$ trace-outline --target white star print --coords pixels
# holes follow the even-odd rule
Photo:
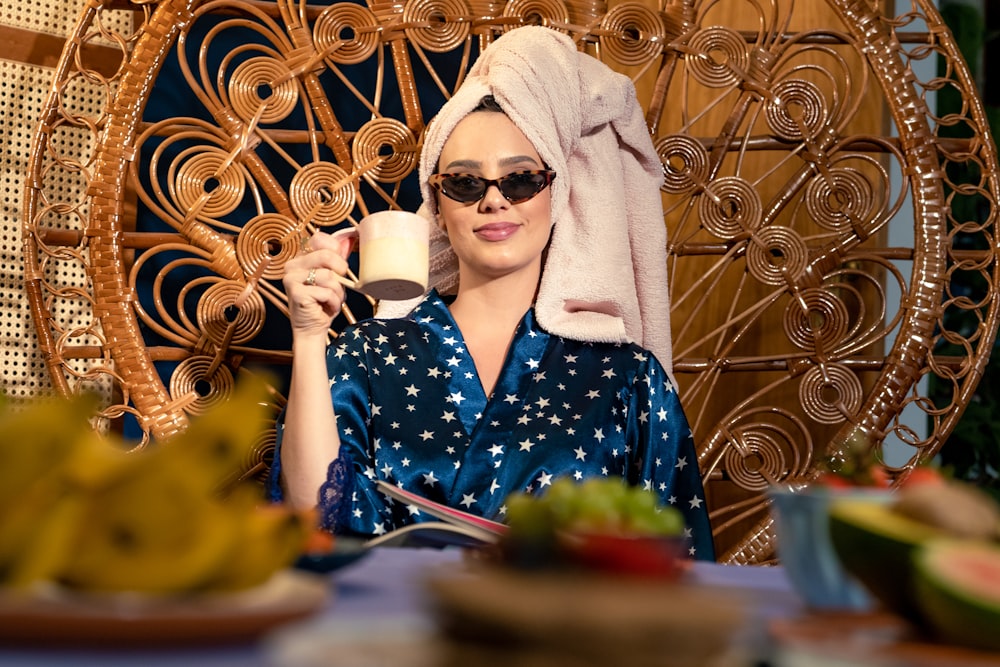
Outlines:
[[[425,441],[432,439],[434,435],[434,433],[425,429],[420,435],[421,439]]]
[[[586,453],[581,446],[574,450],[576,456],[576,460],[586,461]]]
[[[520,451],[526,451],[530,452],[531,448],[536,444],[529,439],[525,439],[519,443],[520,445]]]
[[[464,494],[460,504],[468,508],[469,507],[476,502],[474,494]]]
[[[430,472],[423,475],[424,479],[424,484],[428,486],[434,486],[438,481],[435,476],[433,471]]]
[[[675,466],[678,470],[683,470],[686,466],[687,464],[686,457],[679,457]]]
[[[539,483],[539,489],[551,484],[552,476],[551,474],[544,472],[536,479]]]

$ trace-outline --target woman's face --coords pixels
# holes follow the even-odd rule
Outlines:
[[[488,280],[524,271],[534,272],[536,282],[541,270],[541,258],[551,233],[551,190],[547,187],[530,199],[516,204],[507,201],[496,186],[489,186],[483,198],[479,202],[464,203],[453,200],[438,191],[437,198],[440,221],[459,260],[461,280]],[[458,123],[444,145],[438,163],[438,173],[464,173],[488,179],[497,179],[514,172],[546,168],[532,144],[505,114],[479,110],[467,116]]]

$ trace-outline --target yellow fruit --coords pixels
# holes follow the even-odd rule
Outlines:
[[[0,469],[0,525],[3,525],[3,512],[14,504],[19,503],[31,485],[45,477],[68,458],[75,447],[82,433],[90,431],[88,420],[96,403],[91,396],[80,396],[70,400],[54,397],[41,398],[20,409],[9,409],[0,416],[0,460],[4,461]]]
[[[206,490],[198,475],[186,474],[185,468],[162,456],[150,455],[137,460],[129,473],[90,494],[84,520],[85,529],[80,531],[73,547],[73,555],[61,578],[67,585],[84,589],[108,591],[133,591],[162,593],[191,591],[205,586],[214,578],[230,555],[238,535],[238,527],[227,508]]]
[[[262,505],[250,509],[242,517],[232,516],[233,522],[240,522],[240,533],[231,556],[216,578],[210,584],[212,588],[231,590],[249,588],[263,584],[277,572],[291,565],[302,552],[311,527],[306,515],[299,514],[282,505]]]
[[[73,554],[72,547],[79,531],[86,529],[82,519],[85,508],[85,497],[78,493],[66,493],[53,499],[51,504],[41,516],[36,516],[31,530],[27,533],[17,552],[9,561],[4,573],[3,584],[10,587],[26,587],[40,582],[56,580]]]
[[[233,396],[192,421],[185,431],[161,444],[163,448],[171,451],[171,455],[185,458],[190,469],[204,475],[218,489],[229,486],[250,458],[257,438],[266,426],[269,412],[266,402],[266,384],[249,375],[237,388]]]
[[[38,548],[31,545],[45,543],[49,536],[42,528],[53,524],[49,514],[61,514],[68,511],[60,505],[63,498],[74,493],[75,483],[71,478],[77,453],[104,444],[95,442],[101,438],[91,430],[87,418],[94,404],[90,397],[78,397],[71,400],[52,398],[41,399],[17,412],[0,416],[0,488],[0,583],[21,583],[45,570],[42,563],[36,563],[27,569],[36,574],[28,574],[24,568],[26,560],[38,557],[37,553],[28,556],[24,553]]]

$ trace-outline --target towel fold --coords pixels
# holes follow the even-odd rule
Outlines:
[[[527,136],[547,165],[559,174],[552,186],[552,214],[555,225],[535,307],[538,323],[552,334],[576,340],[599,342],[635,342],[652,351],[670,373],[672,364],[666,258],[666,235],[660,191],[663,173],[631,80],[578,49],[570,37],[545,27],[525,26],[505,33],[481,54],[458,91],[432,120],[424,136],[419,175],[424,201],[418,213],[433,220],[436,213],[435,196],[428,185],[444,143],[454,128],[486,95],[493,95],[516,126]],[[457,287],[457,262],[447,240],[436,224],[432,224],[431,285],[446,295]],[[378,317],[402,316],[413,306],[412,302],[381,303]]]

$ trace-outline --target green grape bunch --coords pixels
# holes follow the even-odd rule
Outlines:
[[[577,534],[603,534],[630,537],[683,537],[686,523],[679,509],[662,503],[657,495],[640,487],[631,486],[616,478],[590,478],[578,483],[569,477],[559,477],[539,496],[517,491],[506,498],[506,521],[510,529],[505,539],[505,556],[521,564],[533,565],[560,561],[560,537]]]

